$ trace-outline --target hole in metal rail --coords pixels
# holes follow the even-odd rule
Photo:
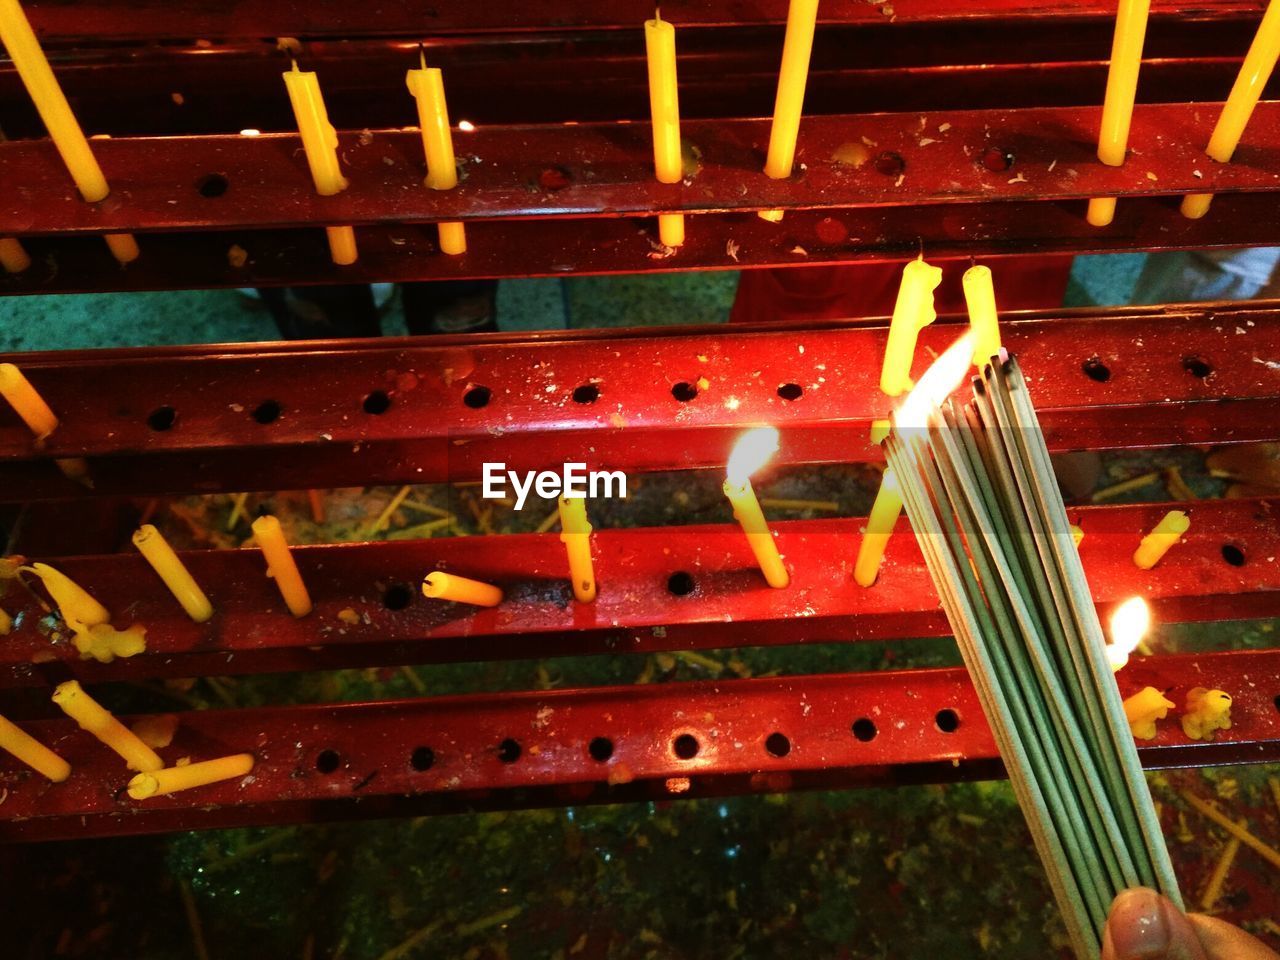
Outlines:
[[[1221,554],[1224,561],[1228,564],[1237,567],[1245,566],[1246,560],[1246,556],[1242,548],[1234,544],[1227,543],[1223,545],[1221,549]]]
[[[677,400],[681,402],[689,402],[696,398],[698,394],[698,390],[696,386],[687,382],[678,382],[671,389],[672,396]]]
[[[506,738],[499,744],[497,752],[498,759],[505,764],[515,763],[520,758],[522,751],[520,744],[514,739],[510,738]]]
[[[877,736],[878,731],[874,722],[868,718],[864,717],[855,721],[852,725],[851,729],[855,738],[862,742],[869,742]]]
[[[396,583],[389,586],[383,594],[382,601],[385,608],[392,611],[398,611],[407,608],[414,598],[414,590],[404,583]]]
[[[548,167],[542,170],[538,178],[539,185],[542,189],[553,192],[566,188],[572,183],[572,175],[566,168],[557,165]]]
[[[392,402],[390,397],[385,391],[379,390],[375,390],[368,394],[362,401],[362,407],[365,413],[372,415],[380,415],[386,412],[390,407]]]
[[[993,145],[986,148],[982,155],[982,167],[991,172],[1001,172],[1009,170],[1012,166],[1014,161],[1014,155],[1009,149]]]
[[[1084,374],[1096,382],[1103,383],[1108,382],[1111,377],[1111,370],[1096,356],[1085,361],[1081,368]]]
[[[696,737],[688,733],[677,736],[672,743],[672,750],[676,757],[683,760],[690,760],[697,756],[700,749],[700,745]]]
[[[572,396],[573,400],[580,404],[590,404],[595,402],[600,396],[600,390],[595,384],[584,384],[574,389]]]
[[[779,386],[777,390],[777,395],[781,398],[788,401],[798,400],[803,394],[803,389],[799,384],[793,383],[787,383]]]
[[[1279,713],[1280,711],[1280,695],[1277,695],[1273,700],[1273,704]]]
[[[1213,372],[1213,367],[1209,362],[1198,356],[1191,356],[1183,358],[1182,365],[1185,371],[1195,377],[1200,379],[1204,379],[1210,376]]]
[[[330,774],[336,771],[341,764],[341,759],[339,755],[335,750],[327,749],[320,752],[317,756],[315,762],[315,766],[316,770],[323,774]]]
[[[175,424],[177,417],[175,409],[169,406],[161,406],[150,413],[147,418],[147,423],[152,430],[161,432],[171,429]]]
[[[420,772],[424,772],[430,769],[434,765],[435,759],[434,751],[430,747],[420,746],[413,750],[410,757],[410,764],[413,770]]]
[[[201,178],[197,183],[197,189],[201,196],[208,198],[217,198],[225,194],[229,187],[229,182],[223,174],[213,173]]]
[[[588,751],[591,757],[598,762],[605,762],[612,757],[614,750],[614,744],[612,740],[606,737],[595,737],[589,742]]]
[[[886,176],[896,177],[904,173],[906,164],[904,158],[898,153],[891,151],[884,151],[877,156],[874,162],[875,169],[880,173]]]
[[[786,757],[790,753],[791,745],[789,738],[784,734],[780,732],[773,732],[765,739],[765,749],[772,756],[778,758]]]
[[[258,405],[253,414],[253,418],[258,424],[267,425],[273,423],[280,417],[283,411],[281,406],[277,401],[271,400],[267,400]]]
[[[956,711],[948,707],[937,712],[935,716],[935,723],[937,727],[941,732],[949,734],[954,732],[960,727],[960,719]]]
[[[464,404],[470,408],[475,409],[480,409],[488,405],[492,396],[492,392],[489,387],[481,386],[474,386],[467,390],[463,397]]]
[[[670,576],[668,580],[667,586],[670,593],[676,596],[686,596],[693,592],[696,586],[696,582],[691,574],[683,571],[678,571]]]

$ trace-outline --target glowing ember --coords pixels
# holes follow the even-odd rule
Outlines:
[[[950,393],[960,385],[970,365],[973,347],[971,334],[966,333],[947,349],[928,369],[895,412],[895,425],[900,430],[923,429],[926,425],[929,411],[943,402]]]
[[[779,434],[777,429],[771,426],[752,429],[743,434],[736,444],[728,460],[727,473],[728,480],[737,486],[743,484],[777,452],[779,444]]]
[[[1148,605],[1142,597],[1133,597],[1123,603],[1113,612],[1110,622],[1110,631],[1111,643],[1106,647],[1108,658],[1114,671],[1121,669],[1128,661],[1129,656],[1141,641],[1149,629],[1151,617]]]

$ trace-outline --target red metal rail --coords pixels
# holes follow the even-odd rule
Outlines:
[[[6,801],[0,806],[0,841],[36,840],[316,819],[355,818],[521,806],[620,801],[993,776],[999,770],[994,744],[964,669],[949,669],[639,686],[451,697],[396,702],[184,713],[173,745],[160,752],[170,762],[187,755],[197,760],[243,751],[254,752],[258,763],[248,778],[145,801],[131,801],[122,789],[131,776],[115,756],[68,720],[31,723],[27,729],[70,761],[74,772],[64,784],[52,784],[0,757]],[[1122,693],[1152,684],[1180,703],[1190,685],[1209,684],[1233,693],[1232,727],[1211,744],[1188,742],[1175,722],[1161,724],[1157,741],[1139,748],[1146,767],[1257,762],[1280,759],[1280,651],[1139,658],[1120,675]]]

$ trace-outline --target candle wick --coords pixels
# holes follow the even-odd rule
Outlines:
[[[295,58],[291,58],[292,72],[296,73],[300,72]]]
[[[660,7],[655,6],[655,16],[654,18],[656,23],[661,23]]]
[[[422,69],[426,69],[424,46],[421,42],[418,45],[420,57],[420,64]]]

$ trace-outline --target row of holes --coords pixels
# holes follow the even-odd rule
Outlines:
[[[1105,383],[1111,379],[1112,374],[1110,369],[1099,357],[1095,356],[1083,362],[1082,370],[1085,375],[1096,382]],[[1182,367],[1188,374],[1202,380],[1206,379],[1214,372],[1214,368],[1209,362],[1198,356],[1189,356],[1182,359]]]
[[[682,733],[671,741],[671,752],[679,760],[693,760],[701,752],[701,743],[692,733]],[[788,756],[791,751],[791,741],[784,733],[776,731],[767,736],[764,743],[765,751],[772,757],[781,758]],[[589,742],[587,752],[593,760],[603,763],[612,758],[615,748],[613,740],[607,737],[595,737]],[[514,738],[506,738],[497,746],[496,755],[501,763],[510,764],[517,762],[523,753],[522,745]],[[410,753],[410,767],[416,771],[425,772],[435,764],[435,752],[429,747],[419,746]],[[871,742],[879,734],[875,722],[865,716],[851,724],[851,734],[860,742]],[[954,733],[960,727],[960,718],[955,710],[948,708],[936,712],[935,727],[944,734]],[[335,751],[327,748],[318,754],[315,763],[316,770],[323,774],[335,773],[341,765],[341,756]]]

